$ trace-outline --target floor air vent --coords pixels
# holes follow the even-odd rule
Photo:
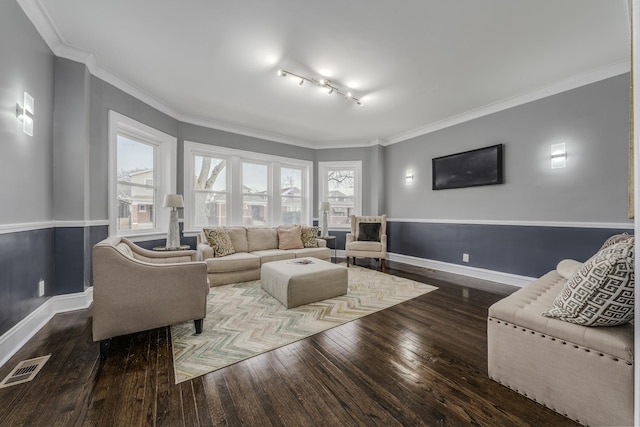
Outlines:
[[[0,384],[0,388],[3,388],[26,382],[30,381],[34,378],[51,356],[50,355],[40,357],[23,361],[18,364]]]

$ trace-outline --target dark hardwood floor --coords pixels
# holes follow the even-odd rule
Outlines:
[[[169,329],[165,328],[114,338],[108,359],[100,362],[99,345],[91,341],[91,313],[87,310],[57,315],[0,370],[0,379],[5,377],[19,361],[48,354],[53,356],[33,381],[0,390],[0,426],[137,426],[141,425],[188,426],[228,425],[345,426],[371,425],[482,426],[552,426],[575,425],[572,421],[490,380],[486,372],[486,320],[488,306],[516,289],[511,287],[390,262],[387,269],[388,273],[439,286],[438,290],[374,314],[175,386]]]

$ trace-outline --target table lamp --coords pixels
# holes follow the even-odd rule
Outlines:
[[[178,223],[177,208],[183,208],[184,206],[183,196],[179,194],[166,194],[164,200],[163,207],[171,207],[169,228],[166,241],[166,248],[179,248],[180,244],[179,226]]]

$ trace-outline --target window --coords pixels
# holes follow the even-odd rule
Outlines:
[[[311,180],[312,162],[294,159],[285,158],[185,141],[184,149],[185,169],[184,185],[185,189],[185,231],[196,232],[205,226],[218,225],[278,225],[284,223],[311,224]]]
[[[330,205],[328,220],[328,226],[338,228],[345,228],[349,227],[350,219],[350,215],[360,215],[362,211],[361,193],[361,176],[362,166],[360,161],[346,162],[319,162],[320,192],[318,202],[328,201]]]
[[[128,236],[166,233],[169,219],[157,214],[165,194],[175,193],[175,165],[176,139],[154,129],[114,112],[109,111],[109,149],[110,153],[109,186],[110,202],[109,215],[111,235],[124,235]]]
[[[194,155],[195,177],[192,185],[194,201],[193,205],[193,214],[195,217],[195,223],[205,226],[223,226],[227,224],[227,194],[228,192],[226,175],[227,171],[227,159],[223,158],[200,155]]]
[[[268,165],[246,162],[242,162],[242,193],[243,215],[243,224],[259,226],[269,224],[268,218],[269,208],[269,193],[268,189],[269,175]]]
[[[302,195],[303,169],[297,168],[282,167],[280,170],[280,185],[281,211],[280,224],[298,224],[302,223],[303,200]]]

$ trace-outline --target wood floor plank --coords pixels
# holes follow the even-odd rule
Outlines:
[[[101,362],[97,343],[91,340],[90,310],[57,315],[0,370],[3,378],[18,361],[52,352],[52,358],[33,382],[0,390],[0,425],[161,426],[257,425],[261,426],[412,425],[443,426],[472,425],[510,426],[571,426],[575,423],[489,379],[487,375],[486,319],[488,307],[516,289],[480,280],[389,262],[387,273],[438,286],[437,290],[395,306],[217,371],[176,385],[169,327],[113,338],[109,357]],[[378,264],[362,262],[366,266],[378,268]]]

